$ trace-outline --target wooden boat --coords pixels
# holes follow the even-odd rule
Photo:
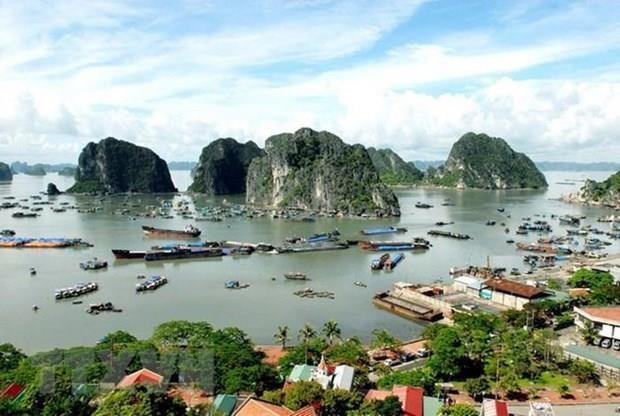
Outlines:
[[[371,263],[370,268],[371,266],[371,270],[382,270],[386,262],[390,259],[390,255],[388,253],[384,253],[379,259],[374,259]]]
[[[164,238],[169,237],[177,238],[179,237],[192,238],[196,238],[200,236],[201,232],[202,231],[191,225],[187,225],[183,230],[177,230],[159,229],[154,227],[148,226],[142,226],[144,234],[150,237]]]
[[[105,268],[107,268],[108,264],[107,261],[103,261],[99,260],[96,258],[92,259],[85,262],[80,263],[80,268],[84,270],[97,270]]]
[[[250,286],[248,283],[240,283],[239,281],[235,280],[230,280],[225,283],[225,288],[228,289],[242,289],[246,288]]]
[[[433,208],[433,205],[427,204],[428,203],[417,202],[415,205],[416,208],[425,209]]]
[[[428,235],[437,236],[441,236],[446,237],[463,240],[466,240],[471,238],[470,236],[466,234],[456,233],[446,231],[438,230],[432,230],[428,232]]]
[[[285,279],[290,280],[295,280],[302,281],[309,280],[306,274],[302,272],[286,272],[288,273],[284,273],[284,275]]]

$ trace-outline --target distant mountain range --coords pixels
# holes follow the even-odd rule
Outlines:
[[[584,171],[615,171],[620,170],[620,163],[612,162],[592,162],[588,163],[576,162],[565,162],[543,161],[537,161],[539,162],[534,162],[539,169],[543,171],[577,171],[575,172]],[[441,165],[444,161],[435,160],[427,161],[414,160],[414,163],[417,168],[425,172],[430,166],[435,168]]]

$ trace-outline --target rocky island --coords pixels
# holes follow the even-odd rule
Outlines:
[[[434,185],[462,188],[496,189],[533,189],[547,187],[546,179],[531,159],[524,154],[514,151],[505,140],[495,137],[491,137],[483,133],[477,134],[471,132],[462,136],[453,146],[445,164],[435,169],[430,167],[426,175],[427,182]]]
[[[277,207],[296,207],[309,210],[328,211],[357,215],[365,213],[380,215],[400,215],[398,200],[392,191],[381,180],[366,149],[361,145],[347,145],[337,135],[324,131],[318,132],[308,128],[303,128],[293,133],[285,133],[273,136],[266,140],[265,155],[254,159],[248,169],[246,202],[253,205]]]
[[[620,170],[605,180],[600,182],[593,180],[586,180],[583,186],[578,193],[565,195],[561,198],[567,202],[568,202],[611,207],[615,208],[620,207]]]
[[[264,152],[253,142],[240,143],[232,138],[220,138],[203,148],[198,164],[193,171],[193,181],[188,190],[192,192],[214,195],[245,193],[247,172],[250,164],[254,158],[264,156]]]
[[[0,181],[12,181],[13,177],[11,169],[6,163],[0,162]]]
[[[388,185],[410,185],[420,181],[423,177],[423,173],[417,168],[413,162],[406,162],[396,153],[390,149],[376,149],[370,146],[367,150],[373,164],[379,174],[382,181]]]
[[[79,156],[77,172],[75,176],[76,182],[67,192],[74,193],[88,193],[92,192],[115,193],[133,192],[144,193],[163,193],[176,191],[169,172],[166,162],[151,150],[128,142],[109,137],[97,143],[92,142],[86,145]]]

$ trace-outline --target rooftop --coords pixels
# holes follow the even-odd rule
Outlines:
[[[620,306],[614,306],[612,307],[584,307],[575,309],[578,311],[582,311],[594,318],[597,318],[602,320],[613,321],[620,323]]]
[[[514,281],[507,279],[490,279],[484,282],[485,285],[497,291],[529,299],[540,297],[545,295],[545,291],[539,288]]]
[[[144,368],[126,376],[118,383],[117,387],[120,388],[129,387],[138,384],[158,384],[162,383],[164,377],[150,370]]]

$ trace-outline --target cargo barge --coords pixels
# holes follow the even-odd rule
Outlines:
[[[201,232],[202,231],[191,225],[187,225],[183,230],[177,230],[159,229],[154,227],[148,226],[142,226],[143,231],[146,236],[160,238],[196,238],[200,236]]]
[[[399,228],[391,226],[390,227],[374,228],[367,229],[361,230],[361,234],[366,235],[378,235],[398,233],[403,233],[407,232],[407,229],[401,227]]]
[[[390,291],[378,293],[372,299],[373,304],[378,307],[410,320],[423,320],[433,322],[437,321],[443,318],[443,313],[423,304],[392,295]]]
[[[428,240],[421,238],[416,238],[411,241],[362,241],[358,242],[358,245],[361,249],[375,251],[392,251],[415,250],[428,250],[432,246]]]
[[[465,240],[471,239],[470,235],[465,234],[449,232],[450,231],[435,230],[431,230],[426,234],[433,236],[440,236],[452,238],[454,239]]]
[[[150,251],[145,254],[144,259],[147,261],[160,261],[182,259],[198,258],[219,257],[223,255],[222,249],[216,248],[191,248],[188,247],[184,248],[175,248],[168,250],[154,251]]]

